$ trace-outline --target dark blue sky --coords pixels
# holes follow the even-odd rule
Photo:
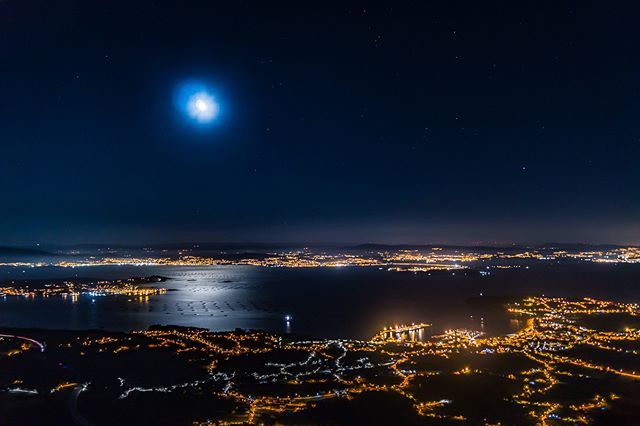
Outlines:
[[[640,8],[633,2],[433,2],[331,2],[49,1],[7,0],[0,2],[0,149],[0,183],[3,189],[0,216],[0,244],[101,242],[242,241],[506,243],[560,241],[640,243],[640,28],[637,24]],[[171,102],[175,87],[188,78],[206,82],[220,103],[221,115],[214,125],[203,129],[187,121]]]

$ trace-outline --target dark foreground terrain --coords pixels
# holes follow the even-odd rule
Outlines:
[[[14,425],[202,424],[255,423],[275,424],[551,424],[634,424],[640,416],[640,306],[587,299],[577,300],[530,298],[504,307],[527,324],[516,334],[488,338],[473,330],[449,330],[440,335],[423,337],[427,324],[399,326],[384,330],[368,341],[344,340],[298,341],[258,331],[212,332],[201,329],[173,327],[152,327],[144,332],[120,333],[97,331],[74,332],[16,329],[0,329],[0,424]]]

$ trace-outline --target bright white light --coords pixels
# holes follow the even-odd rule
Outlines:
[[[198,99],[195,104],[196,108],[200,111],[204,111],[207,110],[208,106],[206,102],[204,100],[200,99]]]
[[[215,91],[204,82],[195,80],[185,80],[176,87],[173,94],[173,102],[177,110],[184,114],[187,119],[199,127],[207,128],[221,117],[222,113],[221,109],[221,105],[214,95]]]
[[[190,117],[202,123],[211,121],[211,120],[215,119],[219,112],[219,106],[213,97],[206,92],[201,91],[192,95],[187,102],[187,111]]]

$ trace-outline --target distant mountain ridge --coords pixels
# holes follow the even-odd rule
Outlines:
[[[523,244],[505,245],[460,245],[438,244],[392,244],[370,243],[351,246],[345,246],[344,249],[367,250],[420,250],[438,248],[458,250],[467,250],[471,249],[478,250],[514,250],[531,249],[536,250],[547,249],[575,249],[584,250],[595,249],[599,250],[606,249],[615,249],[627,247],[637,247],[632,245],[604,244],[572,243],[549,243],[530,245]]]
[[[197,252],[215,251],[258,252],[277,250],[297,250],[305,248],[320,250],[390,251],[395,250],[426,250],[437,248],[456,250],[506,251],[521,250],[548,250],[552,249],[563,250],[597,250],[616,249],[626,247],[638,247],[633,245],[607,244],[573,243],[513,244],[439,244],[435,243],[421,244],[397,244],[375,243],[352,244],[328,243],[302,243],[298,242],[284,243],[234,242],[180,242],[178,243],[137,244],[87,244],[65,245],[47,245],[44,250],[35,248],[5,247],[0,247],[0,255],[53,255],[71,251],[82,250],[119,251],[142,250],[167,251],[186,250]]]
[[[13,247],[5,246],[0,246],[0,256],[52,256],[57,254],[43,250],[34,248]]]

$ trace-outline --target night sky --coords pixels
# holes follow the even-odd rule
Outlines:
[[[451,243],[482,244],[562,242],[640,243],[640,7],[634,2],[566,1],[534,2],[388,2],[385,6],[368,2],[166,1],[54,1],[0,0],[0,181],[1,187],[0,244],[149,243],[195,241]],[[189,80],[206,86],[221,110],[210,124],[193,120],[176,105],[176,89]]]

